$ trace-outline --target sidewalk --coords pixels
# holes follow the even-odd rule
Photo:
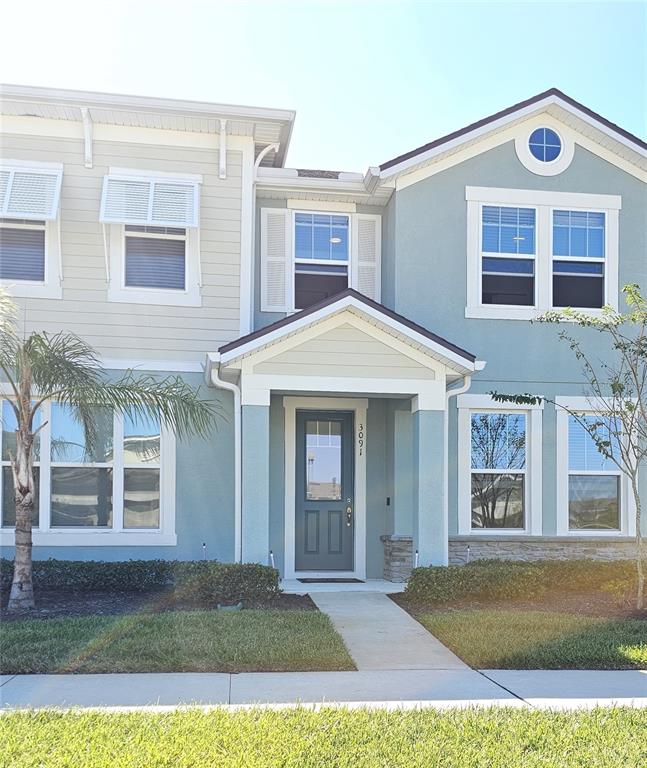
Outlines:
[[[647,671],[556,671],[466,670],[413,670],[291,673],[246,673],[242,674],[198,673],[77,675],[30,675],[4,676],[0,678],[0,704],[3,711],[19,708],[78,707],[162,710],[185,705],[212,706],[262,706],[325,705],[382,708],[432,708],[501,706],[572,709],[617,705],[647,707]]]

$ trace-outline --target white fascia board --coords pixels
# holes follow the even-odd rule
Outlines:
[[[223,118],[234,120],[249,120],[285,123],[294,121],[296,114],[294,110],[279,109],[186,100],[138,96],[65,89],[59,89],[4,84],[0,86],[0,98],[7,100],[67,105],[76,107],[80,105],[92,108],[108,109],[189,115],[194,117]]]
[[[381,179],[387,179],[413,169],[417,166],[425,163],[442,154],[487,135],[523,118],[542,111],[552,105],[556,105],[622,144],[640,156],[647,157],[647,150],[643,149],[620,134],[612,130],[600,122],[554,95],[551,95],[541,100],[459,136],[427,151],[403,161],[398,164],[380,172]]]
[[[230,363],[234,360],[250,354],[285,337],[292,335],[303,329],[312,325],[345,309],[351,308],[374,319],[384,326],[388,326],[422,346],[430,352],[448,363],[450,367],[458,369],[460,373],[467,372],[474,372],[477,364],[455,353],[405,325],[385,315],[351,296],[343,299],[295,321],[250,341],[247,343],[220,355],[220,360],[223,365]]]

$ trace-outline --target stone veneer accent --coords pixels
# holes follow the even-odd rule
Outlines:
[[[469,547],[469,560],[488,558],[510,560],[531,560],[554,559],[560,560],[584,558],[601,560],[632,559],[636,551],[634,538],[590,537],[567,537],[471,536],[455,536],[449,538],[449,564],[465,564],[468,560],[468,545]]]
[[[410,576],[413,565],[413,540],[411,536],[397,535],[392,534],[388,535],[382,535],[380,538],[384,546],[384,579],[393,582],[406,582]]]

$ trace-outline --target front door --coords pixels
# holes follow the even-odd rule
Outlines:
[[[354,478],[353,455],[353,413],[340,411],[315,411],[297,410],[296,437],[295,570],[300,571],[354,571]]]

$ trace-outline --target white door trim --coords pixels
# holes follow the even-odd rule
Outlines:
[[[312,397],[286,397],[282,398],[285,415],[285,460],[284,579],[307,578],[322,578],[331,577],[366,579],[366,414],[369,399],[363,398]],[[296,475],[296,409],[354,411],[354,492],[355,514],[354,547],[354,571],[331,571],[319,572],[295,570],[295,514],[296,510],[295,497]]]

